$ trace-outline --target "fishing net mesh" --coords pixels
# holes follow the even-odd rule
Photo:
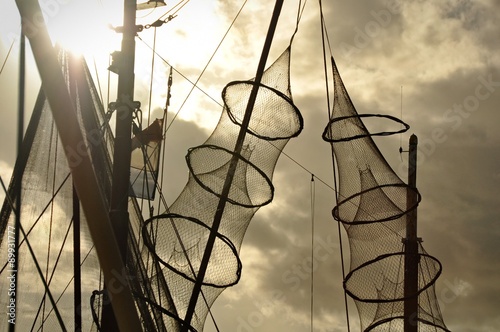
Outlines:
[[[243,236],[254,213],[272,200],[274,191],[271,181],[275,165],[282,150],[290,138],[299,134],[303,125],[302,117],[292,101],[289,78],[290,52],[289,47],[264,73],[260,84],[247,131],[240,151],[234,150],[252,88],[257,84],[254,80],[230,82],[223,90],[224,109],[218,123],[212,134],[202,145],[189,149],[186,159],[190,172],[187,184],[167,213],[146,220],[144,230],[151,241],[149,247],[163,267],[162,274],[171,288],[176,290],[172,297],[177,311],[176,316],[182,319],[186,314],[211,229],[221,198],[226,202],[202,286],[201,294],[196,303],[195,313],[190,325],[191,329],[202,330],[210,306],[226,287],[236,284],[240,278],[242,265],[238,256]],[[224,184],[229,173],[233,176],[227,198],[222,196]],[[237,159],[236,168],[230,169],[231,161]]]
[[[79,163],[82,153],[87,153],[91,159],[106,205],[110,196],[111,176],[112,134],[108,125],[106,116],[89,72],[82,58],[77,58],[61,52],[60,62],[84,137],[80,150],[68,152],[70,158],[66,158],[52,115],[50,107],[43,93],[39,94],[9,186],[9,196],[15,200],[17,190],[17,179],[22,179],[21,202],[21,224],[27,235],[20,238],[21,243],[15,257],[19,260],[16,311],[18,315],[15,328],[20,331],[41,330],[46,329],[52,331],[75,330],[74,274],[75,268],[73,253],[74,205],[74,195],[69,163]],[[119,272],[116,277],[127,278],[137,299],[137,309],[146,331],[157,331],[171,329],[176,323],[164,323],[160,314],[152,315],[142,298],[148,297],[155,301],[163,300],[163,306],[169,308],[169,296],[161,277],[155,287],[161,291],[155,291],[149,281],[148,271],[154,271],[159,268],[144,246],[140,230],[143,220],[135,199],[129,200],[130,226],[128,270]],[[92,294],[102,286],[102,277],[98,258],[87,225],[87,221],[82,212],[80,229],[81,311],[82,331],[96,331],[102,305],[102,296],[94,295],[91,303]],[[11,274],[7,252],[13,236],[15,214],[6,198],[0,214],[0,258],[0,293],[6,294],[11,286],[7,277]],[[0,326],[7,327],[9,315],[0,315]],[[9,296],[1,296],[0,301],[2,307],[7,308]],[[52,304],[47,295],[50,291],[56,304]],[[56,310],[61,315],[62,323],[56,318]],[[43,286],[42,278],[48,283],[48,290]],[[37,271],[36,263],[40,266],[42,276]],[[32,248],[33,256],[28,247],[28,241]]]
[[[403,331],[404,301],[412,297],[418,296],[418,331],[448,331],[443,321],[433,285],[441,272],[441,265],[438,260],[426,253],[419,243],[418,248],[418,289],[415,294],[404,294],[404,242],[408,213],[417,207],[420,197],[418,192],[404,183],[389,166],[373,141],[372,136],[383,136],[404,131],[409,127],[394,117],[369,114],[359,115],[356,110],[342,81],[335,63],[332,58],[333,78],[335,88],[332,114],[323,134],[323,139],[331,143],[334,158],[338,172],[338,181],[337,204],[333,210],[333,217],[344,226],[348,236],[350,252],[350,267],[344,281],[344,289],[354,300],[359,313],[362,331]],[[369,132],[362,121],[363,118],[374,119],[388,119],[402,125],[391,132]],[[419,198],[414,206],[407,206],[407,195],[410,190]]]

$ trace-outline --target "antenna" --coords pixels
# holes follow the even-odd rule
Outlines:
[[[402,122],[403,118],[403,85],[401,85],[400,88],[400,119]],[[402,134],[400,134],[400,152],[402,152]]]
[[[403,121],[403,85],[401,85],[400,88],[400,120]],[[400,137],[400,144],[399,151],[401,159],[401,161],[403,161],[402,156],[402,152],[406,152],[408,151],[404,151],[402,147],[402,136],[403,134],[401,132]],[[401,124],[401,129],[403,126],[403,124]]]

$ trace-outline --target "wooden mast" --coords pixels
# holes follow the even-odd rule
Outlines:
[[[406,237],[404,240],[404,290],[404,332],[418,332],[418,272],[419,259],[418,250],[419,239],[417,236],[417,210],[416,208],[407,213],[406,226]],[[418,195],[416,190],[417,148],[418,141],[417,136],[413,134],[410,138],[409,144],[408,186],[410,187],[407,191],[407,208],[415,206],[418,202]]]
[[[137,32],[136,21],[137,0],[124,0],[124,15],[123,20],[121,52],[115,54],[114,62],[117,62],[117,68],[119,77],[116,107],[116,127],[114,145],[112,184],[109,216],[118,245],[123,262],[127,263],[127,245],[129,225],[128,200],[130,183],[130,174],[132,119],[133,113],[136,108],[134,100],[134,88],[135,38]],[[110,298],[109,301],[104,300],[101,325],[103,331],[118,331],[118,325],[116,321],[112,303],[114,299]],[[118,273],[127,274],[125,270]]]

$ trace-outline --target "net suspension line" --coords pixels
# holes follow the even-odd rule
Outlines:
[[[323,1],[319,0],[319,11],[320,17],[321,31],[323,54],[323,59],[325,79],[325,85],[327,100],[328,119],[331,119],[332,111],[332,105],[330,99],[329,83],[327,66],[326,47],[326,43],[328,43],[328,47],[330,52],[330,56],[332,56],[330,41],[328,36],[328,32],[324,18],[322,2]],[[337,222],[339,241],[341,264],[342,280],[345,280],[345,265],[343,249],[342,235],[340,222]],[[333,152],[333,147],[331,144],[333,164],[333,176],[335,197],[336,205],[338,205],[338,197],[340,194],[338,190],[335,156]],[[347,331],[350,332],[350,327],[349,310],[346,290],[344,288],[344,304],[346,316]]]

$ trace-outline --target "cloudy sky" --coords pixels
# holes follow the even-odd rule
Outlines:
[[[401,140],[405,149],[410,134],[415,133],[420,138],[417,186],[423,197],[419,210],[419,235],[427,252],[442,261],[443,269],[436,291],[447,327],[454,331],[487,332],[500,330],[500,245],[500,154],[500,106],[500,2],[496,0],[456,1],[337,1],[323,1],[332,50],[345,84],[359,113],[378,113],[400,117],[403,89],[403,119],[412,127],[408,133],[375,140],[389,163],[402,179],[406,179],[405,164],[398,152]],[[320,138],[327,121],[318,4],[311,0],[306,6],[292,50],[292,93],[306,123],[301,136],[290,141],[278,163],[273,180],[276,190],[273,203],[260,209],[251,223],[242,247],[243,275],[238,285],[223,292],[212,308],[220,331],[308,331],[310,327],[311,303],[311,279],[314,285],[314,331],[347,331],[337,225],[331,216],[334,200],[330,146]],[[172,22],[157,30],[157,52],[192,82],[196,80],[241,6],[242,1],[210,1],[192,0]],[[108,53],[119,45],[110,32],[98,28],[110,22],[118,25],[121,10],[114,10],[117,1],[41,0],[54,38],[85,54],[92,70],[95,61],[105,101]],[[246,79],[254,76],[273,6],[266,0],[250,0],[199,82],[199,87],[220,103],[220,91],[228,81]],[[196,89],[182,109],[191,84],[175,73],[170,112],[180,112],[167,135],[166,195],[171,203],[184,186],[187,176],[184,158],[187,148],[203,143],[216,124],[222,107]],[[15,158],[16,99],[19,20],[14,0],[0,3],[0,60],[2,65],[13,40],[14,46],[0,77],[0,92],[3,107],[0,125],[0,176],[8,182]],[[150,105],[154,116],[159,116],[158,108],[164,104],[168,66],[157,57],[153,82],[153,99],[149,102],[151,52],[146,45],[152,45],[153,29],[143,31],[137,45],[136,82],[136,100],[141,100],[144,112]],[[295,22],[297,1],[286,1],[270,57],[275,59],[288,44]],[[39,86],[38,75],[32,61],[28,59],[28,117]],[[311,253],[311,192],[314,192],[315,260],[313,277],[308,269]],[[165,10],[139,14],[142,24],[153,23]],[[351,331],[359,330],[356,308],[349,300]],[[208,319],[205,331],[216,331]],[[311,172],[316,176],[315,187],[311,189]],[[96,21],[88,27],[83,26],[91,18]],[[76,44],[68,33],[78,34]]]

